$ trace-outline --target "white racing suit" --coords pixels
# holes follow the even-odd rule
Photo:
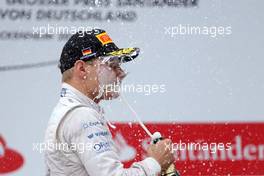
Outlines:
[[[131,167],[126,169],[120,161],[110,132],[100,107],[90,99],[79,91],[68,84],[63,83],[62,88],[61,97],[51,116],[45,136],[45,142],[46,146],[45,153],[45,163],[47,168],[46,175],[49,176],[155,176],[159,174],[161,170],[159,163],[153,158],[149,157],[139,162],[135,162]]]

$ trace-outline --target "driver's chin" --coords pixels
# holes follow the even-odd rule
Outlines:
[[[118,92],[107,92],[106,94],[105,92],[103,98],[104,96],[104,100],[110,100],[118,98],[120,95],[120,93]]]

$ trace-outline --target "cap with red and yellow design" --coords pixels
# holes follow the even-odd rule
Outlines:
[[[106,57],[114,59],[118,59],[119,62],[127,62],[132,60],[139,55],[139,48],[121,48],[121,49],[117,47],[109,36],[104,30],[100,29],[94,29],[90,31],[80,31],[73,35],[66,43],[63,48],[60,59],[59,67],[62,73],[67,70],[73,67],[75,62],[79,60],[87,61],[93,58],[101,58]]]

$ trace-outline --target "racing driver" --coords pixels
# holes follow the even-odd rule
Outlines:
[[[171,142],[168,138],[155,144],[150,144],[147,150],[147,156],[144,160],[133,163],[130,168],[124,168],[118,156],[117,150],[114,143],[102,110],[98,103],[102,100],[110,100],[118,97],[119,93],[115,91],[107,90],[110,86],[106,85],[118,85],[126,75],[120,66],[121,64],[132,60],[138,56],[139,52],[139,48],[131,48],[119,49],[105,31],[101,29],[94,29],[90,31],[78,32],[69,39],[63,48],[59,63],[59,67],[62,74],[62,87],[59,101],[53,111],[49,121],[45,136],[45,144],[54,144],[45,153],[46,176],[153,176],[160,175],[161,171],[165,170],[173,161],[173,155],[170,148]],[[72,146],[89,146],[84,148]]]

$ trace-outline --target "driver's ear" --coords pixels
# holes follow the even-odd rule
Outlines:
[[[83,78],[86,74],[86,66],[87,66],[85,62],[81,60],[79,60],[75,62],[74,66],[74,70],[76,74],[77,75],[81,78]]]

